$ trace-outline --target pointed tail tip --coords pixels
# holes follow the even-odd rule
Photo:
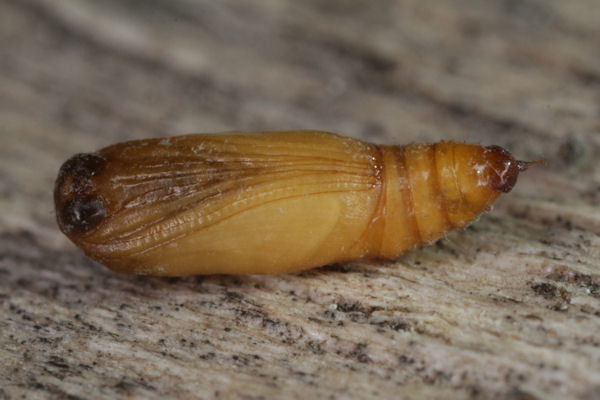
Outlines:
[[[518,160],[517,163],[518,168],[519,172],[522,172],[533,166],[538,165],[542,165],[547,164],[547,160],[543,159],[539,160],[533,161],[526,161]]]

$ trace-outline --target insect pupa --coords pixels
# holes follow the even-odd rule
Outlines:
[[[406,251],[436,240],[454,228],[463,228],[489,208],[499,195],[512,189],[518,177],[531,163],[516,160],[502,147],[449,142],[400,146],[377,145],[331,133],[315,131],[203,134],[123,142],[92,153],[75,155],[63,164],[56,180],[54,196],[58,224],[61,230],[90,257],[118,272],[173,276],[203,274],[241,274],[286,273],[362,258],[392,259]]]

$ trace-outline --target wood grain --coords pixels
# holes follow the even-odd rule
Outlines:
[[[0,398],[111,398],[129,396],[145,398],[395,398],[596,399],[600,388],[600,167],[596,160],[600,147],[600,8],[595,0],[530,0],[426,2],[416,0],[371,2],[310,0],[138,1],[96,1],[4,0],[0,7],[0,304]],[[349,263],[295,275],[165,279],[116,275],[84,257],[56,228],[51,194],[58,167],[68,156],[128,139],[240,129],[247,130],[321,129],[387,144],[444,140],[458,140],[501,145],[521,159],[548,158],[548,164],[524,173],[514,191],[468,229],[453,233],[431,246],[408,254],[391,263]]]

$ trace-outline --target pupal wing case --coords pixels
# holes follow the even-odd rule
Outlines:
[[[401,146],[380,146],[326,132],[310,131],[238,133],[214,135],[195,135],[125,142],[91,153],[75,155],[61,166],[55,189],[55,202],[58,224],[62,231],[91,257],[119,272],[177,276],[195,274],[285,273],[358,258],[392,258],[413,247],[431,242],[454,227],[463,227],[488,208],[501,192],[508,192],[527,163],[517,161],[501,148],[450,142]]]

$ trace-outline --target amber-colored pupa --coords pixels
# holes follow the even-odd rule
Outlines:
[[[237,133],[214,135],[205,134],[124,142],[91,153],[75,155],[61,166],[55,189],[55,204],[59,228],[92,258],[119,272],[161,275],[285,273],[361,258],[391,259],[414,247],[432,242],[454,228],[463,228],[489,208],[500,194],[511,190],[520,172],[526,169],[529,163],[516,160],[501,147],[449,142],[400,146],[382,146],[330,133],[314,131],[289,132]]]

